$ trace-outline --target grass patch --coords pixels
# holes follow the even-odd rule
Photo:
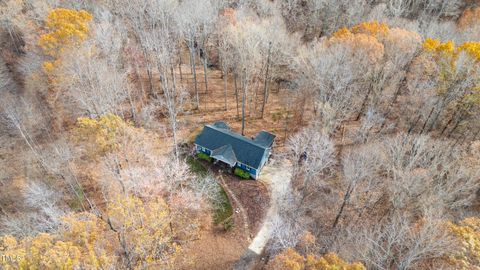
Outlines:
[[[250,174],[244,170],[240,168],[236,167],[238,168],[235,168],[234,173],[235,175],[240,177],[244,179],[250,179]]]
[[[82,188],[78,186],[75,186],[75,190],[78,195],[79,196],[74,196],[73,200],[69,203],[70,208],[75,211],[79,211],[83,209],[83,204],[85,200],[84,192]]]

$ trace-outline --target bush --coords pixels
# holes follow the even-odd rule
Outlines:
[[[235,175],[240,177],[244,179],[250,179],[250,174],[244,170],[240,168],[236,167],[238,168],[235,168],[234,173]]]
[[[213,158],[212,158],[208,155],[202,152],[198,152],[200,153],[197,153],[197,157],[201,159],[205,160],[209,162],[212,162],[213,160]]]

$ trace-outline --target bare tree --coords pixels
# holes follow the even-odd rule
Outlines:
[[[253,27],[252,18],[247,16],[234,26],[232,25],[227,29],[230,41],[234,50],[234,54],[237,69],[236,72],[240,79],[241,88],[243,92],[242,99],[242,134],[244,134],[246,109],[249,95],[249,87],[258,71],[260,63],[260,52],[259,47],[260,41],[258,36],[252,31]],[[249,112],[251,112],[250,108]]]
[[[326,132],[334,132],[339,125],[344,121],[352,117],[355,112],[362,106],[362,97],[366,96],[365,91],[369,91],[367,86],[373,68],[383,56],[383,46],[378,41],[371,39],[365,43],[357,43],[352,40],[346,42],[333,39],[329,41],[317,42],[307,47],[301,48],[296,59],[292,63],[292,68],[296,71],[299,76],[298,81],[299,86],[304,92],[306,96],[311,95],[315,98],[317,106],[321,109],[328,109],[327,113],[332,116],[329,118],[335,122],[329,124],[333,129]],[[324,113],[320,112],[320,122],[324,122],[329,119],[323,119]]]
[[[13,235],[19,237],[24,237],[38,234],[39,233],[52,232],[56,231],[62,222],[61,217],[69,212],[63,203],[62,193],[56,191],[39,181],[31,181],[22,193],[25,205],[22,212],[5,216],[1,219],[2,229],[2,233]]]
[[[10,91],[9,86],[11,86],[12,81],[11,76],[3,60],[1,58],[0,60],[0,94],[2,95],[6,94],[3,92]]]
[[[196,106],[199,107],[199,97],[196,72],[196,56],[198,47],[200,46],[202,53],[202,58],[204,66],[205,86],[207,91],[208,87],[207,68],[207,57],[206,44],[213,28],[214,21],[217,16],[217,13],[211,1],[209,0],[198,1],[190,0],[188,1],[183,1],[179,7],[177,16],[178,24],[182,32],[188,48],[189,48],[191,69],[193,75],[196,100]]]
[[[66,103],[70,101],[80,108],[80,113],[84,113],[92,117],[100,116],[110,112],[120,115],[124,115],[120,105],[129,98],[130,89],[127,80],[126,73],[116,69],[114,65],[107,59],[97,56],[93,45],[85,44],[82,48],[70,53],[64,57],[61,67],[57,70],[55,75],[58,79],[56,87],[66,90],[67,95],[64,96]],[[79,111],[73,111],[73,113],[78,113]]]
[[[21,40],[21,35],[19,32],[19,26],[23,18],[21,17],[23,7],[21,2],[12,0],[4,1],[0,4],[0,29],[3,29],[7,31],[9,36],[16,51],[18,54],[20,51],[20,47],[22,39]]]

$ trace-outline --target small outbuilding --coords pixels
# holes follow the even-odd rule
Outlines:
[[[261,170],[268,160],[275,139],[275,135],[266,131],[261,131],[252,139],[246,137],[232,131],[226,123],[222,122],[217,122],[211,125],[206,125],[202,131],[197,137],[195,141],[195,149],[197,153],[203,153],[217,161],[220,161],[233,168],[237,167],[249,173],[253,179],[257,179]]]

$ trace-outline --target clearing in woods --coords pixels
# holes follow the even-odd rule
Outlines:
[[[184,264],[183,269],[231,269],[246,250],[251,249],[260,254],[269,237],[272,219],[276,212],[276,198],[285,183],[288,187],[288,181],[282,181],[287,172],[274,168],[269,165],[263,170],[259,181],[243,181],[232,175],[223,174],[224,185],[235,197],[229,196],[234,208],[234,227],[227,231],[214,227],[203,230],[198,240],[194,241],[185,248],[182,258],[192,258]],[[234,82],[233,77],[229,75],[227,82],[227,110],[225,110],[224,93],[224,81],[220,70],[208,70],[208,91],[205,90],[203,67],[197,65],[197,80],[200,96],[200,108],[184,114],[179,117],[179,136],[184,141],[190,141],[195,137],[191,134],[200,131],[204,124],[210,123],[221,120],[226,122],[236,131],[241,132],[241,118],[238,118]],[[245,129],[245,136],[252,136],[261,130],[267,130],[277,135],[274,151],[281,151],[285,138],[300,121],[293,121],[292,112],[286,123],[283,116],[282,105],[286,90],[278,90],[274,84],[270,92],[263,119],[260,116],[261,104],[263,100],[263,83],[251,85],[250,90],[254,92],[257,87],[257,103],[251,105],[251,111],[247,110]],[[188,65],[182,65],[183,77],[180,83],[194,96],[193,78]],[[241,93],[239,93],[239,112],[241,117]],[[218,167],[212,166],[211,170],[216,171]],[[285,124],[289,125],[286,133]],[[269,192],[269,187],[276,187]],[[269,193],[273,196],[268,198]],[[248,219],[245,224],[245,217]]]

